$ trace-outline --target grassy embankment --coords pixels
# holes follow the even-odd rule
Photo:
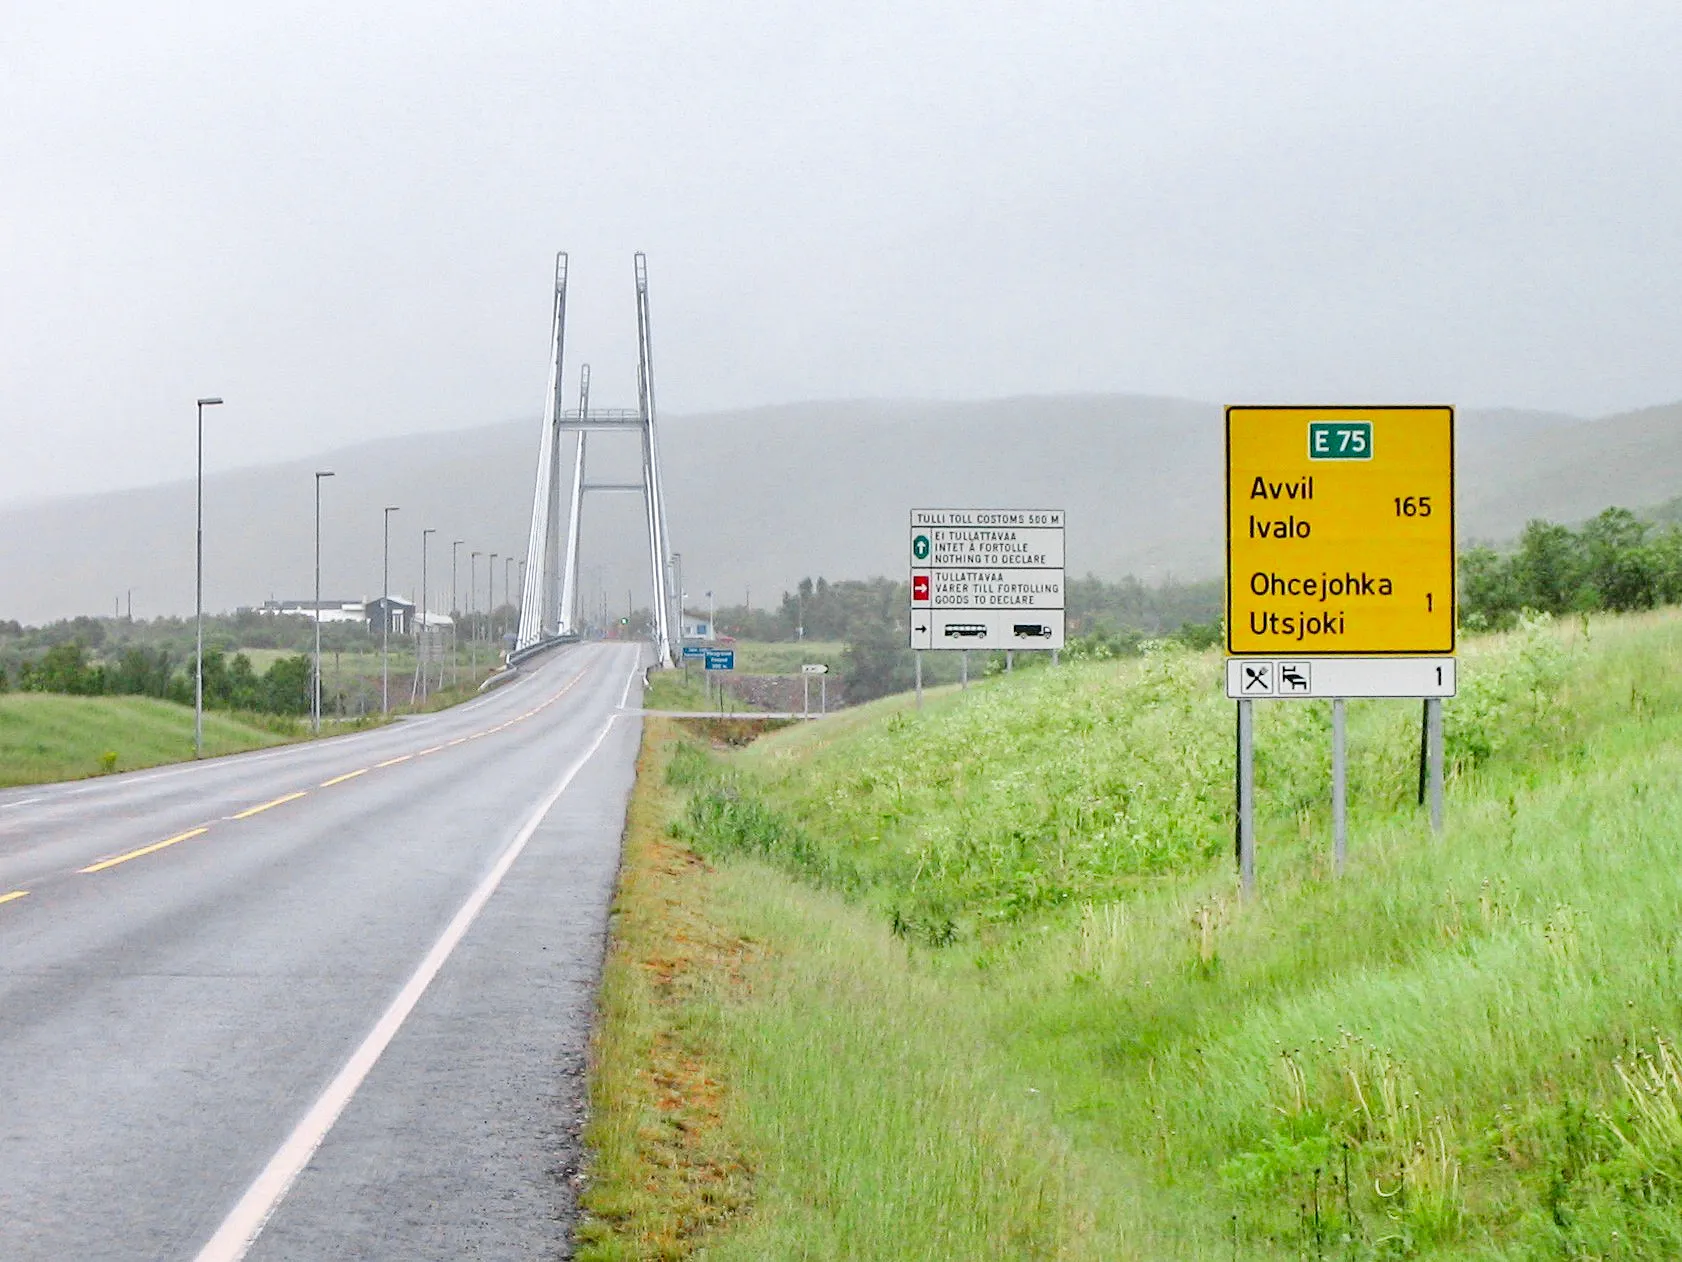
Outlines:
[[[0,787],[66,780],[181,761],[192,757],[194,716],[192,709],[166,701],[134,697],[72,697],[40,693],[0,694]],[[297,737],[292,721],[207,712],[203,722],[207,757],[276,745]]]
[[[1326,706],[1296,703],[1259,707],[1260,897],[1241,906],[1230,873],[1231,705],[1219,699],[1215,657],[1178,654],[999,678],[911,714],[897,700],[777,734],[727,758],[652,724],[604,1004],[584,1257],[835,1258],[1643,1258],[1682,1256],[1682,831],[1682,618],[1666,615],[1537,630],[1473,644],[1447,718],[1452,767],[1447,835],[1434,840],[1412,802],[1418,709],[1413,703],[1351,704],[1352,863],[1343,881],[1328,875]]]
[[[84,697],[44,693],[0,693],[0,787],[68,780],[183,761],[192,758],[193,714],[191,707],[157,699],[126,696]],[[230,754],[308,738],[307,719],[209,710],[205,711],[205,756]],[[409,704],[414,658],[392,654],[392,714],[437,711],[473,698],[495,662],[488,653],[481,656],[476,673],[470,671],[464,652],[455,686],[433,690],[424,703]],[[323,729],[324,736],[359,730],[385,722],[379,711],[380,660],[378,654],[344,654],[345,678],[355,677],[375,712],[349,718],[327,715]],[[260,673],[285,653],[275,650],[244,650]],[[329,691],[334,686],[334,664],[322,672]]]

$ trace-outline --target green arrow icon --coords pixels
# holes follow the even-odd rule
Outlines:
[[[920,534],[913,537],[912,546],[913,555],[918,560],[928,559],[931,549],[931,542],[927,535]]]

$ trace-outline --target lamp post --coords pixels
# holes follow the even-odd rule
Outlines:
[[[708,637],[709,641],[717,641],[716,614],[716,607],[713,591],[709,590],[705,593],[709,603],[709,618],[708,622],[709,632]]]
[[[680,647],[684,637],[684,593],[682,579],[681,554],[674,552],[671,557],[671,562],[677,595],[678,617],[677,637]],[[666,593],[660,593],[662,600]]]
[[[504,605],[511,607],[510,573],[515,560],[514,556],[510,555],[504,558]],[[507,632],[508,625],[506,620],[503,625],[504,636]]]
[[[478,551],[472,551],[470,557],[470,584],[468,605],[470,650],[470,684],[476,676],[476,655],[477,629],[475,625],[476,603],[476,560],[484,554]]]
[[[195,611],[196,635],[194,756],[199,759],[203,754],[203,540],[202,518],[203,448],[203,411],[205,407],[221,405],[224,401],[216,396],[197,399],[197,457]]]
[[[314,473],[315,496],[315,535],[314,558],[315,583],[314,600],[314,652],[311,709],[313,734],[319,735],[321,727],[321,549],[320,541],[321,503],[321,484],[323,479],[335,476],[332,471],[318,471]]]
[[[496,605],[494,595],[494,581],[496,562],[500,554],[491,551],[489,558],[487,580],[487,613],[485,625],[486,637],[488,641],[494,639],[494,618],[496,610]]]
[[[417,668],[419,675],[421,701],[425,701],[427,694],[426,648],[427,610],[427,580],[428,536],[437,532],[435,528],[427,528],[422,530],[422,570],[421,597],[417,627]]]
[[[384,510],[384,540],[382,574],[382,589],[380,601],[382,616],[382,714],[389,713],[389,635],[391,616],[389,585],[389,522],[391,512],[400,511],[400,506],[386,506]]]
[[[457,581],[459,548],[465,541],[455,539],[452,543],[452,560],[451,635],[452,656],[451,669],[452,686],[459,682],[458,674],[459,658],[458,631],[460,613],[459,600],[459,590]]]
[[[508,591],[508,575],[503,574],[503,595],[508,603],[508,621],[510,621],[510,631],[520,631],[520,605],[525,603],[525,562],[520,561],[520,604],[516,604],[512,592]]]

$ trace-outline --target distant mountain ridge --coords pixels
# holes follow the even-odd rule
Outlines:
[[[772,603],[801,576],[858,577],[903,570],[906,514],[913,506],[1053,506],[1068,510],[1070,569],[1105,576],[1206,578],[1222,567],[1222,408],[1205,402],[1131,395],[1066,395],[972,401],[838,400],[661,418],[671,531],[693,607],[704,607],[707,589],[722,603]],[[490,551],[497,552],[496,600],[501,601],[506,554],[524,555],[539,427],[535,418],[454,431],[364,442],[304,460],[217,474],[206,481],[206,605],[218,609],[310,595],[314,469],[335,470],[323,493],[323,595],[353,599],[379,591],[382,506],[393,503],[392,590],[417,596],[420,585],[420,530],[434,527],[427,578],[433,608],[448,607],[452,540],[460,538],[458,588],[477,575],[477,604],[483,607]],[[1653,506],[1682,493],[1682,403],[1592,420],[1538,411],[1464,409],[1458,414],[1458,531],[1463,542],[1511,538],[1531,516],[1577,521],[1610,504]],[[191,612],[193,485],[185,482],[0,508],[0,616],[33,621],[108,610],[132,587],[136,615]],[[648,577],[636,497],[599,495],[588,501],[582,543],[585,598],[604,592],[612,609],[647,601]],[[634,448],[592,443],[592,474],[612,480],[636,473]]]

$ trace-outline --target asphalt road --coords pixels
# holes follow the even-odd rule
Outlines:
[[[586,1039],[639,734],[640,649],[630,645],[585,645],[554,652],[506,686],[457,709],[331,740],[94,781],[0,792],[0,1259],[514,1259],[562,1257],[573,1206]]]

